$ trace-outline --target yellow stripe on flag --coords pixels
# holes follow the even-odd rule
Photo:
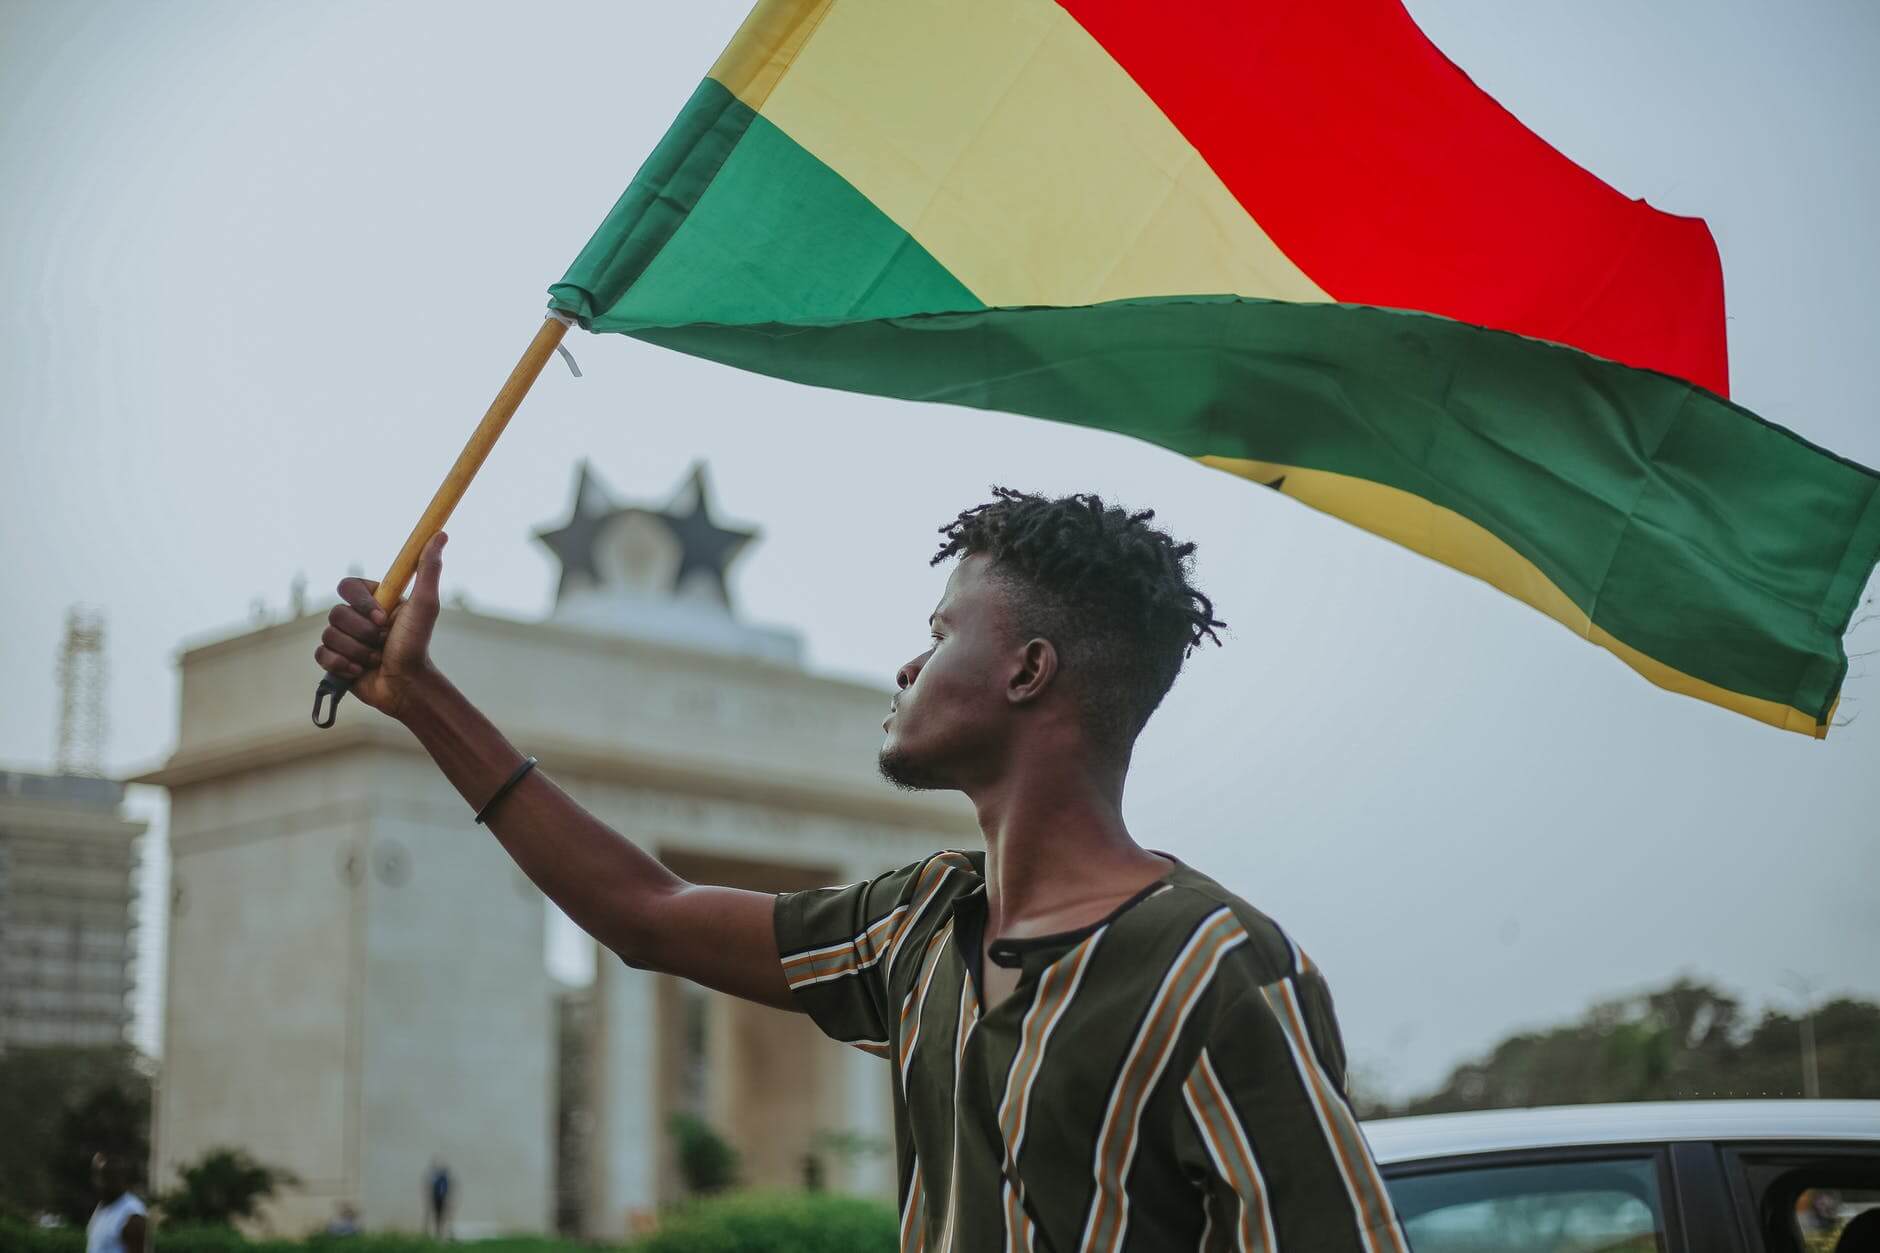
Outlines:
[[[1535,608],[1618,657],[1647,680],[1661,688],[1705,700],[1781,728],[1824,738],[1833,718],[1832,709],[1822,723],[1792,706],[1735,692],[1684,673],[1625,644],[1597,625],[1531,561],[1492,533],[1462,515],[1403,490],[1357,477],[1276,463],[1202,455],[1197,461],[1268,486],[1282,476],[1281,493],[1477,578]]]
[[[774,87],[790,66],[834,0],[764,0],[751,11],[708,74],[754,110],[760,111]]]
[[[1126,297],[1206,293],[1320,302],[1330,297],[1279,250],[1176,128],[1083,28],[1052,0],[954,0],[941,4],[896,0],[775,0],[753,14],[712,75],[856,188],[987,305],[1079,305]]]

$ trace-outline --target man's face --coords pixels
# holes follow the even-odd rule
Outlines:
[[[94,1193],[100,1200],[113,1200],[124,1191],[120,1171],[114,1161],[106,1153],[95,1153],[91,1160],[91,1182]]]
[[[1014,711],[1007,695],[1008,681],[1021,665],[1024,641],[1018,639],[1010,618],[1004,583],[991,575],[989,559],[977,554],[957,564],[930,622],[930,647],[897,671],[898,692],[884,727],[886,737],[878,759],[881,772],[890,782],[911,789],[961,788],[980,770],[995,770],[1006,749]]]

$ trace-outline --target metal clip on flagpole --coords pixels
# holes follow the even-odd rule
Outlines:
[[[572,319],[560,312],[551,311],[467,442],[377,588],[373,599],[389,615],[415,572],[421,551],[430,538],[441,530],[504,429],[544,367],[560,346]],[[340,701],[351,686],[351,679],[328,671],[318,684],[311,716],[315,726],[325,729],[334,725]]]

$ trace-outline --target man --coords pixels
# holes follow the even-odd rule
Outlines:
[[[434,1157],[427,1175],[427,1232],[437,1239],[446,1238],[448,1210],[452,1181],[448,1168],[441,1158]]]
[[[145,1253],[147,1228],[146,1205],[128,1188],[129,1172],[123,1159],[117,1155],[101,1152],[94,1154],[91,1164],[91,1181],[97,1205],[87,1226],[86,1253]]]
[[[947,851],[863,883],[775,896],[685,882],[585,812],[524,759],[427,660],[445,537],[426,545],[412,598],[388,617],[371,602],[372,583],[346,579],[315,660],[352,680],[359,698],[405,723],[529,876],[575,920],[627,962],[810,1017],[829,1035],[891,1061],[903,1249],[1050,1250],[1287,1249],[1407,1253],[1407,1246],[1343,1091],[1344,1055],[1324,978],[1274,923],[1198,871],[1135,843],[1121,818],[1123,787],[1134,741],[1192,649],[1222,625],[1189,580],[1193,547],[1090,495],[1048,499],[995,488],[995,498],[948,523],[936,562],[959,558],[930,622],[930,645],[898,671],[879,764],[903,788],[963,790],[976,806],[986,851]]]

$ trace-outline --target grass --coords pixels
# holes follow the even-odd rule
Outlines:
[[[666,1215],[658,1231],[624,1245],[601,1246],[553,1237],[517,1236],[446,1243],[415,1234],[384,1233],[345,1237],[315,1235],[300,1239],[271,1238],[249,1239],[228,1228],[177,1228],[157,1224],[155,1244],[162,1253],[438,1253],[446,1247],[456,1253],[592,1253],[605,1246],[626,1253],[888,1253],[897,1247],[897,1224],[893,1210],[882,1202],[825,1194],[742,1193],[689,1204]],[[85,1253],[85,1232],[80,1226],[49,1229],[0,1217],[0,1253]]]

